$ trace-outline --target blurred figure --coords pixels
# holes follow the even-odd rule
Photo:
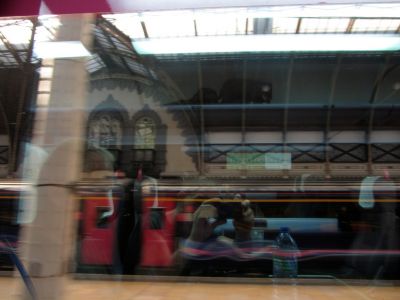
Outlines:
[[[362,219],[370,225],[371,229],[366,231],[358,231],[352,246],[353,249],[373,250],[378,253],[365,256],[355,256],[351,258],[351,266],[359,272],[375,279],[398,277],[399,271],[397,268],[399,261],[398,256],[393,256],[384,252],[388,250],[400,250],[400,244],[399,234],[400,230],[400,220],[397,211],[397,200],[396,186],[394,182],[388,178],[377,176],[366,177],[361,183],[359,201],[359,205],[363,208],[362,215]]]
[[[250,201],[246,199],[243,201],[241,195],[236,194],[233,200],[241,202],[239,206],[235,209],[233,217],[233,223],[235,230],[235,238],[236,242],[240,242],[247,241],[251,240],[251,231],[254,225],[254,213],[250,206]]]
[[[219,198],[212,198],[202,203],[195,212],[193,216],[193,223],[191,232],[188,240],[192,242],[205,242],[209,240],[212,236],[214,229],[218,226],[226,223],[226,219],[222,212],[221,215],[217,207],[221,207],[223,201]]]
[[[32,185],[32,188],[26,191],[22,191],[20,200],[18,203],[19,207],[18,211],[17,224],[28,224],[32,222],[36,216],[37,206],[37,190],[35,186],[38,182],[39,176],[43,165],[47,160],[49,155],[44,149],[31,143],[27,143],[24,145],[22,162],[19,167],[17,172],[20,178],[24,181]]]
[[[223,204],[221,198],[211,198],[211,199],[204,201],[193,214],[193,219],[191,231],[189,237],[184,241],[183,249],[187,249],[206,250],[212,253],[217,249],[216,247],[219,242],[214,236],[214,229],[218,226],[226,223],[226,217],[222,208]],[[184,252],[178,251],[173,255],[173,260],[180,274],[183,275],[193,274],[197,275],[206,274],[209,266],[202,261],[197,261],[196,257],[189,255],[189,257],[185,255],[185,250],[182,251]]]

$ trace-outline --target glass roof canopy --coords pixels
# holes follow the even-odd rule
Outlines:
[[[211,53],[225,53],[227,46],[230,53],[251,52],[312,52],[314,46],[319,44],[326,47],[315,51],[325,51],[330,48],[331,52],[340,51],[400,51],[400,3],[385,4],[282,6],[212,9],[199,9],[172,11],[146,12],[122,14],[107,14],[97,17],[104,21],[99,22],[94,30],[97,47],[91,51],[92,55],[88,60],[88,69],[90,73],[115,64],[128,69],[129,73],[141,73],[147,77],[149,71],[144,69],[139,62],[141,54],[173,54],[175,47],[165,52],[162,47],[173,44],[179,46],[179,42],[187,47],[191,45],[193,49],[183,49],[175,53],[207,54],[209,48]],[[28,54],[33,48],[31,41],[34,32],[36,44],[53,40],[60,24],[58,16],[40,16],[36,18],[12,19],[0,19],[0,67],[14,66],[29,59],[35,59],[35,53]],[[150,50],[143,50],[143,45],[147,47],[150,43],[154,44]],[[108,60],[99,52],[108,52]],[[339,49],[341,45],[347,45],[347,49]],[[154,47],[158,49],[159,53],[152,53]],[[240,44],[246,49],[235,49]],[[204,49],[196,53],[201,45]],[[305,47],[297,49],[302,43]],[[345,41],[354,42],[353,46]],[[330,45],[324,41],[331,41]],[[366,45],[359,49],[359,45]]]
[[[117,80],[134,80],[146,83],[163,82],[162,72],[173,74],[174,85],[184,96],[177,98],[172,97],[162,101],[167,104],[177,104],[180,110],[182,103],[186,104],[184,109],[196,116],[199,110],[188,101],[195,90],[201,77],[205,87],[223,79],[210,76],[218,56],[204,52],[208,60],[196,60],[193,66],[189,62],[184,71],[170,72],[173,61],[163,60],[149,60],[139,52],[135,46],[137,41],[160,40],[170,42],[178,38],[198,40],[209,39],[219,40],[234,38],[239,39],[272,37],[290,40],[290,36],[294,36],[315,39],[319,37],[325,39],[338,37],[391,39],[400,42],[400,4],[392,4],[379,9],[370,5],[365,10],[354,12],[339,8],[319,10],[301,9],[240,9],[172,11],[126,14],[98,15],[92,31],[94,39],[93,47],[87,61],[87,68],[92,78],[99,81],[112,75]],[[237,70],[237,76],[246,79],[251,72],[261,78],[277,78],[278,83],[272,82],[275,103],[264,105],[264,111],[259,110],[259,119],[245,117],[246,112],[240,104],[231,115],[236,115],[240,125],[245,118],[249,125],[256,127],[260,125],[269,126],[265,120],[270,120],[275,124],[286,124],[284,128],[298,128],[298,123],[291,125],[292,113],[303,125],[305,120],[311,120],[307,128],[312,129],[324,127],[326,115],[343,122],[339,124],[331,123],[332,127],[348,128],[355,120],[367,120],[361,124],[354,125],[354,129],[365,128],[368,121],[363,115],[369,115],[370,106],[367,102],[372,98],[377,105],[380,101],[391,106],[375,112],[392,116],[380,128],[398,128],[398,107],[395,114],[391,110],[396,99],[398,88],[394,89],[389,85],[398,84],[396,80],[398,72],[391,72],[385,82],[391,93],[371,97],[368,90],[359,98],[366,106],[351,110],[345,102],[347,115],[338,109],[331,111],[332,104],[338,105],[343,96],[332,92],[334,88],[325,88],[331,94],[316,95],[315,98],[325,99],[323,105],[298,92],[303,90],[301,83],[292,85],[288,88],[279,88],[280,83],[289,81],[287,73],[302,79],[303,64],[300,59],[285,52],[279,63],[278,75],[269,76],[275,69],[263,70],[255,60],[235,63],[223,61],[219,63],[227,70]],[[41,16],[37,18],[7,19],[0,20],[0,68],[15,66],[34,58],[32,34],[35,33],[35,43],[54,41],[60,22],[57,16]],[[352,57],[339,59],[339,55],[328,53],[325,58],[326,65],[316,66],[324,69],[312,78],[318,80],[322,71],[327,76],[336,70],[341,63],[344,67]],[[379,51],[379,59],[397,63],[400,57],[399,50],[392,50],[383,54]],[[192,88],[185,89],[187,74],[195,74]],[[302,114],[308,111],[319,114],[321,118],[314,118]],[[338,85],[347,85],[347,77],[338,79]],[[212,107],[202,106],[202,111],[210,107],[211,111],[219,106],[213,105]],[[265,112],[267,108],[271,115],[267,119]],[[219,113],[215,112],[215,120],[219,119]],[[291,106],[290,111],[286,107],[289,102]],[[279,89],[288,93],[279,94]],[[293,103],[305,107],[294,107]],[[208,124],[202,126],[214,125],[206,120]],[[366,51],[359,55],[364,57]],[[286,95],[297,95],[292,98]],[[334,114],[341,114],[340,118]]]
[[[24,63],[35,63],[35,58],[32,54],[33,41],[40,42],[47,42],[53,40],[57,32],[58,28],[61,24],[57,16],[42,16],[37,18],[13,19],[0,19],[0,68],[18,66]],[[34,41],[32,38],[34,35]]]
[[[394,33],[399,31],[400,21],[400,4],[386,4],[340,5],[313,5],[297,7],[293,6],[283,6],[246,8],[187,10],[105,15],[103,16],[126,34],[133,39],[148,38],[181,37],[219,35],[266,34],[291,33],[361,33],[365,32],[384,33]]]
[[[237,8],[190,10],[151,12],[124,14],[103,15],[104,18],[118,28],[131,39],[134,47],[139,54],[167,55],[174,54],[263,52],[301,52],[326,51],[330,52],[347,51],[395,51],[400,50],[400,4],[364,4],[362,5],[320,5],[279,7]],[[323,38],[320,34],[334,34],[332,37]]]
[[[103,15],[103,17],[112,23],[133,39],[150,38],[182,37],[205,36],[237,35],[260,34],[326,33],[394,33],[399,32],[400,22],[400,18],[315,18],[290,17],[260,18],[238,16],[234,14],[225,14],[213,13],[207,16],[206,14],[190,17],[187,15],[180,13],[176,15],[165,16],[165,13],[159,16],[155,15],[148,16],[140,14]]]

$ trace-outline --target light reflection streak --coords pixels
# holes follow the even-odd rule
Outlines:
[[[236,246],[221,245],[214,242],[204,243],[204,248],[202,249],[187,247],[180,248],[181,253],[186,257],[198,260],[207,260],[219,258],[229,258],[236,261],[267,260],[272,260],[273,257],[287,257],[291,258],[296,257],[299,262],[311,260],[324,257],[355,256],[400,256],[400,250],[380,250],[358,249],[319,249],[309,250],[287,251],[281,250],[271,245],[264,247],[250,247],[244,248],[240,247],[240,243]]]
[[[357,203],[360,201],[357,199],[251,199],[250,202],[259,203]],[[170,197],[158,197],[158,202],[202,202],[206,200],[202,198],[186,198],[182,199]],[[375,199],[374,202],[385,203],[395,203],[400,202],[400,199]],[[238,203],[242,200],[235,199],[221,199],[220,202],[231,203]],[[155,198],[151,197],[144,197],[144,201],[149,202],[153,202]]]

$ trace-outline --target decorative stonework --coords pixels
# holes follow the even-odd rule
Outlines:
[[[118,155],[119,159],[118,165],[130,176],[135,176],[139,168],[142,167],[143,174],[156,177],[166,170],[166,148],[167,126],[162,121],[158,114],[153,110],[151,105],[146,105],[132,116],[131,111],[127,112],[125,108],[110,95],[107,99],[95,107],[88,120],[87,135],[89,144],[103,147]],[[177,97],[174,92],[174,88],[165,86],[167,80],[152,80],[130,75],[112,73],[114,74],[98,74],[91,78],[90,90],[104,92],[113,90],[131,95],[139,95],[139,99],[151,99],[154,104],[158,103],[171,115],[173,120],[178,123],[178,128],[182,129],[182,134],[185,139],[190,140],[190,144],[197,143],[196,137],[190,115],[182,111],[171,111],[168,103],[173,103]]]

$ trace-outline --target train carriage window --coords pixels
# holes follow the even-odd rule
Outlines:
[[[161,207],[152,207],[150,210],[150,217],[149,215],[150,221],[150,229],[155,230],[159,230],[164,228],[165,218],[165,208]]]
[[[110,216],[109,211],[110,213],[110,208],[108,207],[97,207],[96,210],[96,218],[95,220],[96,224],[96,228],[105,229],[105,228],[109,228],[110,224],[109,218]]]

